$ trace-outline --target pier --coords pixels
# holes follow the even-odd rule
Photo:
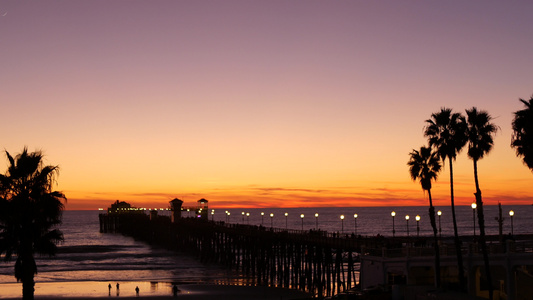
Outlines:
[[[203,262],[224,265],[240,274],[251,284],[291,288],[306,291],[320,298],[347,292],[356,287],[363,290],[380,287],[384,297],[390,299],[398,285],[402,287],[402,295],[413,293],[420,287],[431,289],[434,276],[432,237],[389,237],[377,236],[367,237],[334,233],[316,230],[293,230],[211,221],[205,217],[175,218],[159,216],[154,211],[147,213],[109,213],[100,215],[100,232],[117,232],[156,245],[177,251],[190,253]],[[491,267],[497,275],[498,284],[494,284],[500,299],[526,299],[516,296],[523,294],[521,286],[528,287],[533,281],[529,271],[533,263],[533,237],[528,235],[516,236],[502,243],[497,236],[487,236],[491,258]],[[468,271],[468,289],[471,296],[485,296],[482,274],[482,260],[474,236],[464,236],[462,249]],[[441,262],[444,271],[443,286],[452,288],[457,284],[455,250],[451,237],[443,237],[440,241]]]
[[[383,246],[383,240],[372,238],[361,238],[340,236],[322,231],[285,230],[260,226],[230,224],[193,218],[179,218],[171,222],[171,218],[163,216],[155,218],[145,214],[100,214],[100,227],[102,232],[118,232],[157,245],[173,250],[190,253],[203,262],[221,264],[237,271],[255,284],[300,289],[318,296],[330,296],[354,288],[359,278],[358,260],[361,247],[375,248]]]

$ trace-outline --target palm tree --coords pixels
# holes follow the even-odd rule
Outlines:
[[[436,227],[435,211],[432,200],[431,191],[432,184],[431,181],[436,180],[437,176],[441,169],[440,159],[437,153],[432,151],[431,147],[421,147],[419,151],[413,149],[410,154],[410,158],[408,162],[409,170],[411,178],[415,181],[418,179],[422,187],[422,189],[428,192],[429,202],[429,213],[430,221],[433,231],[434,237],[435,259],[435,285],[438,289],[441,284],[440,259],[440,252],[438,243],[437,226]]]
[[[453,161],[466,143],[466,121],[460,113],[452,113],[452,110],[448,108],[441,108],[440,112],[431,114],[431,119],[426,120],[427,125],[424,134],[428,138],[429,144],[438,154],[444,162],[448,158],[450,173],[450,193],[452,216],[454,231],[454,238],[459,271],[459,284],[462,291],[466,291],[466,279],[464,275],[464,267],[461,250],[461,242],[458,233],[455,209],[454,200],[453,173]]]
[[[475,185],[476,190],[475,194],[476,200],[478,220],[480,233],[479,240],[484,259],[485,272],[488,285],[489,295],[489,299],[492,299],[493,289],[488,254],[485,237],[485,230],[483,204],[481,192],[479,185],[477,161],[482,158],[493,149],[493,137],[497,130],[497,126],[491,123],[492,118],[486,111],[478,111],[476,107],[474,107],[466,111],[467,119],[468,155],[473,161]]]
[[[523,161],[529,169],[530,168],[533,172],[533,96],[527,101],[522,99],[518,99],[527,107],[514,113],[515,116],[512,123],[512,127],[513,131],[511,147],[515,148],[516,155],[522,157]]]
[[[58,166],[43,166],[43,156],[41,152],[28,153],[25,147],[22,152],[14,158],[6,151],[9,165],[5,175],[0,174],[0,254],[4,254],[6,262],[16,255],[15,272],[16,280],[22,282],[23,299],[34,299],[34,275],[38,272],[34,257],[35,253],[53,256],[56,252],[58,243],[64,239],[62,233],[55,227],[61,223],[62,211],[64,207],[62,201],[66,201],[66,197],[60,192],[51,190],[54,179],[58,172]]]

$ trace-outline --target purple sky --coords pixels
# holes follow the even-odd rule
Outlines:
[[[0,1],[0,146],[15,154],[24,147],[43,150],[51,164],[59,164],[62,171],[58,186],[72,199],[71,207],[102,199],[102,206],[115,199],[137,201],[147,193],[161,203],[176,195],[195,202],[197,196],[225,201],[244,195],[253,200],[256,186],[265,190],[304,189],[310,194],[273,193],[262,197],[276,207],[284,204],[273,200],[318,199],[311,205],[328,205],[335,197],[352,205],[404,200],[424,202],[420,187],[409,179],[406,164],[410,150],[426,143],[422,135],[424,120],[445,105],[459,111],[475,106],[492,114],[500,128],[493,151],[479,166],[490,198],[532,202],[530,186],[532,175],[509,147],[512,112],[522,108],[517,98],[529,98],[533,92],[533,37],[533,2],[525,1],[187,1]],[[464,183],[465,204],[471,195],[471,163],[463,153],[458,159],[458,183]],[[442,191],[434,196],[447,204],[447,167],[441,175]]]

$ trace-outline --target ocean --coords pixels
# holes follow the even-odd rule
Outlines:
[[[216,221],[228,221],[232,223],[259,225],[270,227],[300,230],[320,229],[330,232],[356,233],[365,236],[374,236],[379,234],[385,236],[392,236],[393,224],[391,212],[395,211],[394,228],[397,236],[406,236],[409,227],[409,236],[417,235],[417,228],[416,215],[421,216],[418,224],[420,236],[429,236],[433,234],[429,218],[427,206],[405,207],[394,207],[359,207],[337,208],[279,208],[227,209],[230,213],[229,218],[225,213],[226,209],[215,209],[214,214],[209,211],[209,219]],[[508,206],[502,205],[502,217],[504,218],[503,233],[525,234],[533,233],[532,226],[533,205],[520,205]],[[474,222],[473,209],[469,206],[456,206],[456,216],[460,235],[474,235]],[[497,205],[484,206],[486,234],[496,236],[499,232],[497,219],[499,212]],[[440,222],[443,236],[453,236],[452,212],[449,206],[435,207],[435,211],[441,210]],[[514,210],[513,225],[511,229],[511,219],[509,215],[510,210]],[[475,214],[475,226],[476,234],[480,234]],[[436,216],[437,228],[439,225],[439,217]],[[407,214],[410,217],[408,223],[405,218]],[[183,212],[181,216],[187,216],[187,212]],[[269,217],[272,212],[274,217]],[[314,217],[317,212],[319,217]],[[358,218],[353,218],[356,213]],[[343,221],[341,215],[345,216]],[[264,216],[260,216],[263,211]],[[249,213],[249,218],[245,215]]]
[[[172,283],[180,284],[195,283],[242,283],[242,276],[219,266],[200,263],[189,255],[152,247],[142,242],[117,234],[99,232],[98,214],[102,211],[65,211],[63,215],[63,223],[60,228],[64,232],[65,241],[61,244],[59,253],[54,257],[37,257],[36,293],[47,294],[46,284],[62,283],[66,293],[73,296],[108,295],[107,285],[120,283],[122,293],[133,293],[134,287],[140,285],[141,290],[156,294],[169,294]],[[300,230],[320,229],[330,232],[356,233],[365,236],[381,235],[392,236],[393,223],[391,215],[392,210],[396,212],[394,223],[396,236],[406,236],[409,227],[409,235],[413,236],[417,234],[416,214],[420,216],[419,231],[420,236],[431,236],[432,232],[426,206],[418,207],[361,207],[339,208],[286,208],[222,209],[208,210],[210,220]],[[532,224],[533,206],[502,206],[504,220],[503,233],[526,234],[532,233]],[[13,275],[14,261],[0,263],[0,298],[20,296],[21,284],[17,283]],[[456,206],[459,235],[472,235],[474,231],[474,220],[473,211],[470,206]],[[493,235],[498,234],[498,206],[485,206],[485,221],[487,234]],[[441,220],[442,236],[453,236],[452,217],[450,207],[436,207],[442,211]],[[170,211],[162,210],[159,215],[169,215]],[[515,212],[511,226],[510,209]],[[479,231],[476,219],[475,230],[478,235]],[[405,215],[411,216],[409,221],[405,221]],[[184,211],[182,216],[186,218],[188,213]]]
[[[64,234],[65,241],[60,245],[59,252],[55,257],[36,257],[38,273],[35,277],[36,285],[36,295],[57,294],[58,284],[49,287],[50,283],[60,283],[61,295],[68,296],[108,296],[108,284],[112,285],[114,294],[116,282],[120,283],[121,296],[133,296],[135,287],[139,286],[144,294],[150,293],[154,295],[171,294],[171,284],[234,282],[238,279],[238,275],[219,266],[202,264],[189,256],[158,248],[153,248],[146,244],[118,234],[99,232],[99,211],[64,211],[63,216],[63,222],[60,228]],[[0,298],[21,296],[21,284],[16,282],[14,275],[14,259],[10,262],[0,262]]]

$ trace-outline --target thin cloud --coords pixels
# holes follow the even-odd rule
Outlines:
[[[315,189],[295,188],[288,188],[272,187],[268,187],[266,188],[255,188],[251,190],[254,190],[259,191],[268,194],[279,192],[295,192],[314,193],[320,193],[329,192],[331,191],[320,189]]]

